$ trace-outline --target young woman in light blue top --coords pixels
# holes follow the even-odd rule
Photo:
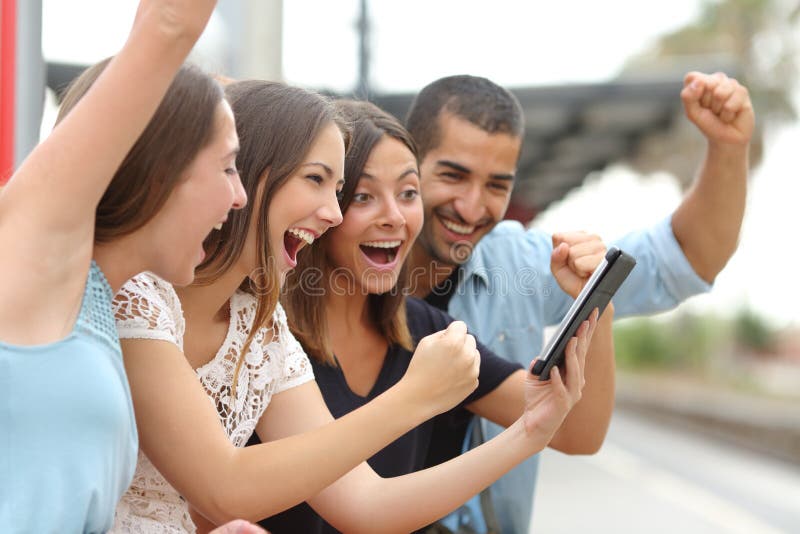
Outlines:
[[[116,503],[129,484],[136,464],[137,435],[130,394],[111,310],[112,295],[130,276],[149,270],[178,285],[191,283],[195,266],[203,260],[202,240],[234,209],[247,202],[234,165],[238,144],[232,113],[218,85],[203,72],[181,65],[205,26],[216,2],[212,0],[142,0],[129,38],[116,57],[92,68],[103,70],[90,90],[18,169],[0,195],[0,307],[0,532],[102,532],[111,527]]]

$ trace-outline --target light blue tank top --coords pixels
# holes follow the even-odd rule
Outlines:
[[[0,533],[28,532],[49,533],[105,532],[112,527],[116,503],[130,484],[135,469],[138,442],[132,403],[111,307],[112,291],[99,267],[92,261],[79,315],[73,330],[65,339],[51,344],[36,346],[15,346],[0,342]]]

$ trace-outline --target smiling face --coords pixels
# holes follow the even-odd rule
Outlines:
[[[298,251],[310,244],[330,228],[342,222],[337,196],[344,183],[343,175],[345,147],[341,132],[336,124],[331,123],[323,128],[299,166],[275,193],[270,203],[267,218],[271,257],[274,261],[282,285],[289,270],[296,267]],[[246,250],[256,251],[256,232],[251,227]],[[263,193],[260,187],[259,194]]]
[[[522,140],[507,133],[488,133],[465,119],[443,111],[438,118],[440,137],[437,146],[428,151],[420,165],[422,193],[425,210],[425,222],[418,244],[431,259],[447,265],[457,265],[466,261],[477,242],[493,228],[504,216],[509,202]]]
[[[242,208],[248,202],[236,168],[235,161],[239,146],[232,111],[227,102],[221,100],[215,113],[214,131],[211,142],[201,149],[184,172],[181,180],[175,187],[162,208],[140,231],[153,257],[148,263],[152,272],[177,286],[188,285],[194,278],[194,271],[204,258],[203,241],[213,228],[218,227],[226,220],[230,210]]]
[[[385,134],[375,145],[370,153],[354,192],[353,198],[345,214],[342,224],[333,230],[326,240],[326,251],[333,268],[352,277],[356,284],[364,293],[381,294],[390,291],[396,284],[405,259],[422,226],[423,212],[419,191],[420,185],[415,157],[405,144]]]

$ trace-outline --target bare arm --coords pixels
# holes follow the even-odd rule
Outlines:
[[[66,333],[60,322],[71,326],[77,313],[93,248],[95,209],[116,170],[155,111],[180,65],[199,36],[216,2],[212,0],[142,0],[130,35],[125,45],[83,99],[45,141],[36,147],[3,189],[0,198],[0,250],[7,251],[9,260],[0,263],[0,338],[26,344],[54,341]]]
[[[487,486],[530,455],[542,449],[560,424],[569,407],[580,398],[584,358],[578,358],[577,343],[573,339],[568,350],[566,388],[561,381],[561,375],[556,372],[550,382],[527,381],[525,385],[527,402],[522,404],[518,417],[507,430],[494,439],[469,452],[436,467],[394,478],[381,479],[365,462],[308,501],[315,510],[338,529],[347,532],[408,532],[421,527],[445,515]],[[301,421],[291,415],[299,410],[316,420],[315,426],[325,425],[332,417],[322,403],[303,403],[303,385],[276,396],[259,424],[259,434],[262,439],[273,439],[308,430],[302,426],[310,420]],[[350,446],[352,439],[340,446]]]
[[[142,0],[139,6],[134,24],[126,43],[86,95],[42,143],[36,147],[12,178],[3,194],[4,213],[23,211],[28,222],[43,226],[42,230],[62,232],[75,227],[93,226],[94,210],[114,173],[154,113],[178,69],[199,37],[216,3],[214,0],[168,2],[152,0]]]
[[[389,443],[426,419],[453,406],[476,387],[478,362],[473,338],[467,335],[464,323],[455,323],[445,331],[422,340],[407,374],[399,383],[366,406],[320,428],[316,420],[308,421],[305,405],[325,405],[315,384],[294,388],[305,391],[305,403],[287,408],[286,416],[303,422],[312,431],[254,447],[236,448],[230,443],[219,421],[219,417],[182,352],[173,344],[163,341],[135,339],[123,340],[124,359],[133,399],[142,450],[165,477],[201,514],[218,524],[235,518],[260,519],[303,501],[315,494]]]
[[[723,74],[706,75],[692,71],[686,77],[681,95],[687,116],[707,138],[707,151],[697,179],[672,217],[672,231],[696,273],[707,282],[712,282],[736,249],[745,207],[749,144],[754,128],[754,113],[747,89]]]

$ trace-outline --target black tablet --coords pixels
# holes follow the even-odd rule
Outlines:
[[[533,367],[533,374],[538,375],[540,380],[549,380],[551,368],[563,362],[568,341],[572,338],[583,321],[587,320],[594,309],[598,308],[601,314],[615,293],[637,263],[634,258],[615,247],[610,247],[604,259],[591,276],[560,324],[557,331],[549,341],[542,354]]]

